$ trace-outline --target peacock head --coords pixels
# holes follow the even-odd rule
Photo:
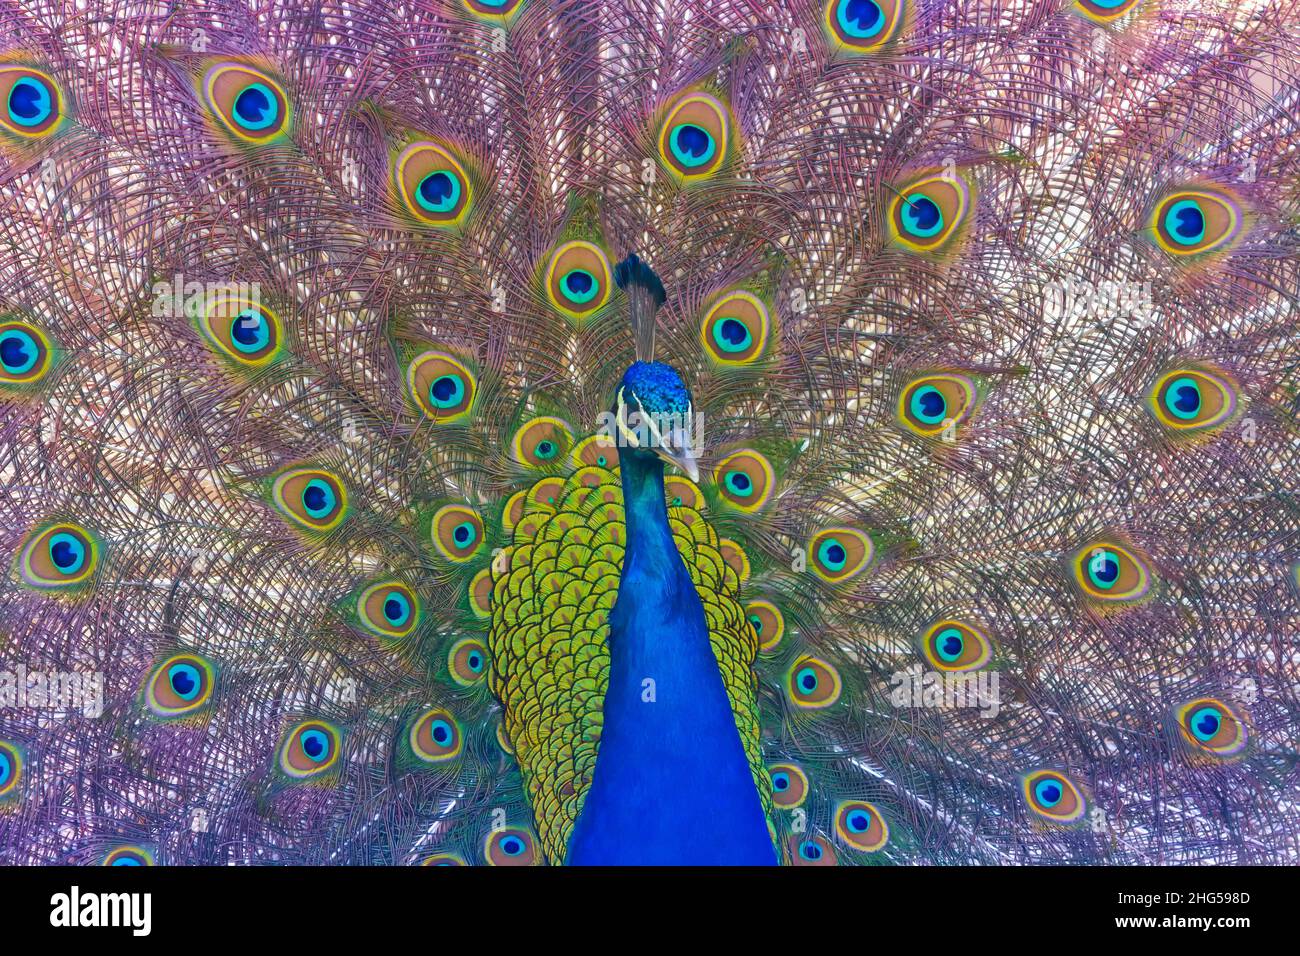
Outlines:
[[[692,442],[694,416],[691,396],[679,373],[668,364],[654,361],[655,315],[667,296],[658,275],[632,252],[615,267],[614,280],[628,298],[628,316],[636,346],[636,360],[625,372],[617,391],[613,413],[617,426],[616,440],[621,458],[650,459],[656,456],[678,467],[696,482],[699,475]]]
[[[680,468],[694,481],[698,481],[699,475],[692,439],[694,415],[691,395],[677,371],[666,363],[638,360],[627,369],[619,385],[614,412],[618,431],[617,442],[620,447],[620,457],[647,458],[655,456]]]

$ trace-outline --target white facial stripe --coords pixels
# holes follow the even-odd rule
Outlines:
[[[616,423],[622,439],[628,447],[636,448],[640,446],[638,438],[629,428],[627,424],[624,390],[621,386],[616,399],[617,411]]]

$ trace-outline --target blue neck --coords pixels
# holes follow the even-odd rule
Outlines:
[[[646,454],[624,453],[620,459],[625,507],[627,544],[617,601],[610,615],[610,679],[603,710],[604,721],[593,781],[569,844],[569,864],[775,864],[775,855],[766,821],[711,645],[701,602],[672,538],[665,504],[662,462]]]

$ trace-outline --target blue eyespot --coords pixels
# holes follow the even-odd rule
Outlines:
[[[454,529],[452,535],[456,545],[463,548],[469,546],[476,540],[477,534],[477,529],[473,523],[468,521],[458,524]]]
[[[0,750],[0,790],[9,782],[12,773],[12,762],[7,754]]]
[[[61,573],[69,575],[77,573],[83,566],[86,560],[86,549],[84,543],[74,536],[66,533],[58,533],[51,537],[49,543],[49,555],[52,562]]]
[[[813,862],[820,860],[825,853],[817,842],[811,840],[807,840],[800,843],[798,852],[801,858],[808,861]]]
[[[326,734],[321,731],[312,729],[305,732],[301,735],[301,750],[314,762],[322,762],[329,754],[329,740]]]
[[[446,170],[437,170],[425,176],[421,181],[417,189],[417,200],[420,206],[433,213],[445,213],[455,208],[460,200],[462,191],[459,179],[453,172]]]
[[[143,865],[141,861],[131,856],[122,856],[112,862],[110,866],[117,867],[121,866],[128,867],[134,867]]]
[[[805,667],[796,674],[796,685],[803,691],[809,693],[817,689],[819,681],[816,671],[810,667]]]
[[[453,731],[449,724],[443,720],[434,720],[430,727],[430,734],[433,740],[439,745],[444,746],[448,744],[453,738]]]
[[[874,0],[840,0],[836,13],[839,24],[848,36],[859,39],[869,39],[877,35],[884,28],[886,20],[884,13]]]
[[[725,477],[726,488],[734,494],[744,497],[752,495],[754,490],[753,483],[748,474],[742,471],[730,471]]]
[[[482,671],[485,663],[483,655],[476,651],[471,651],[467,659],[468,665],[473,672],[478,673]]]
[[[751,625],[760,636],[763,628],[763,620],[757,615],[750,615],[748,619]]]
[[[958,628],[947,628],[935,636],[935,647],[939,657],[948,662],[956,661],[961,657],[965,644],[964,636]]]
[[[818,559],[825,568],[832,572],[837,572],[843,569],[847,562],[847,552],[841,543],[833,537],[822,542],[818,550]]]
[[[944,227],[944,218],[939,205],[927,196],[918,192],[905,197],[901,214],[903,225],[911,235],[920,238],[929,238],[939,233]]]
[[[195,699],[202,687],[202,679],[197,668],[189,664],[180,663],[172,666],[168,672],[168,680],[173,691],[183,700],[189,701]]]
[[[458,375],[451,374],[438,377],[431,384],[429,388],[429,398],[432,405],[436,408],[444,409],[458,406],[463,400],[465,389],[464,380]]]
[[[22,375],[31,370],[39,359],[40,349],[34,337],[28,333],[19,329],[9,329],[0,336],[0,361],[5,371],[11,375]]]
[[[1063,796],[1062,786],[1054,780],[1048,779],[1035,784],[1034,792],[1037,800],[1044,808],[1051,808],[1060,802]]]
[[[1168,410],[1171,414],[1180,419],[1187,420],[1195,419],[1200,411],[1202,403],[1202,395],[1199,385],[1191,377],[1183,377],[1170,384],[1165,394],[1165,403]]]
[[[279,103],[274,93],[264,83],[254,82],[245,87],[235,98],[233,112],[235,118],[246,130],[257,131],[266,129],[277,123],[279,116]]]
[[[1091,582],[1100,589],[1107,590],[1113,587],[1119,578],[1120,570],[1119,558],[1112,550],[1098,549],[1088,561],[1088,571]]]
[[[246,309],[239,313],[232,322],[230,330],[231,341],[235,348],[245,354],[255,353],[265,348],[269,343],[271,333],[268,321],[258,310]]]
[[[534,454],[538,459],[548,460],[555,457],[558,452],[558,447],[555,442],[548,440],[541,440],[534,448]]]
[[[772,781],[774,790],[778,792],[782,792],[788,789],[790,785],[790,781],[788,773],[784,772],[779,772],[772,775]]]
[[[933,386],[927,385],[915,390],[910,398],[910,410],[913,417],[927,424],[937,424],[943,421],[947,416],[947,401],[942,392]]]
[[[316,519],[321,519],[329,515],[335,508],[337,504],[337,498],[332,488],[324,481],[320,479],[312,479],[306,485],[302,493],[302,504],[308,515]]]
[[[53,97],[46,84],[33,77],[25,76],[15,81],[10,90],[8,101],[8,115],[13,122],[22,127],[36,127],[45,122],[50,116],[53,110]]]
[[[499,846],[503,852],[509,856],[517,856],[524,852],[525,848],[524,842],[516,837],[512,836],[508,836],[500,842]]]
[[[1195,736],[1203,742],[1211,740],[1219,731],[1222,721],[1222,716],[1216,708],[1204,707],[1197,711],[1189,722]]]
[[[748,327],[738,319],[727,317],[713,324],[712,335],[715,344],[723,351],[729,353],[743,352],[749,348],[754,340]]]
[[[847,817],[847,827],[854,832],[861,833],[867,831],[871,825],[871,818],[869,814],[860,810],[854,810],[849,813]]]
[[[1190,246],[1198,244],[1205,236],[1205,214],[1196,201],[1188,199],[1174,203],[1166,212],[1164,224],[1166,233],[1177,243]]]
[[[678,126],[671,137],[671,148],[675,158],[685,167],[696,167],[704,165],[710,161],[716,151],[716,145],[713,136],[705,129],[692,123],[684,123]]]
[[[563,276],[562,283],[566,296],[575,303],[584,304],[592,300],[599,291],[599,284],[594,276],[585,269],[572,269]]]
[[[400,592],[392,591],[387,595],[383,608],[384,615],[389,624],[398,627],[404,626],[409,619],[411,612],[410,602]]]

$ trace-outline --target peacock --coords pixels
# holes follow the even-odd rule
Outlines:
[[[1261,863],[1300,859],[1300,314],[1300,4],[1290,0],[173,0],[0,0],[0,643],[0,861],[27,865],[800,865]]]

